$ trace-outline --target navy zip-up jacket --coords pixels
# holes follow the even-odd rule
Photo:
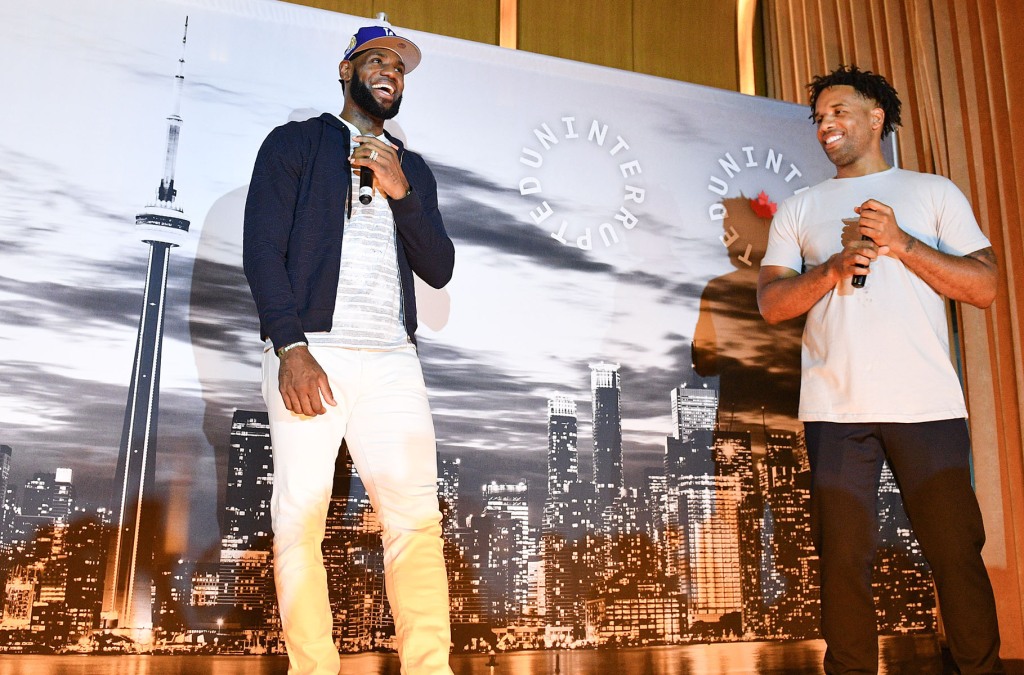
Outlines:
[[[290,122],[271,131],[257,155],[245,207],[243,243],[243,266],[260,318],[261,338],[271,340],[275,349],[305,339],[305,332],[330,331],[336,299],[346,210],[352,197],[349,128],[336,116],[326,113],[302,122]],[[413,342],[417,325],[413,273],[437,289],[449,282],[454,268],[454,245],[446,233],[437,204],[436,179],[421,156],[405,149],[400,141],[388,135],[397,150],[411,193],[401,199],[388,199],[396,225],[397,252],[406,331]]]

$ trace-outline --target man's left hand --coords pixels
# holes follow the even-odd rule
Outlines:
[[[402,199],[408,194],[410,187],[401,166],[400,160],[394,147],[372,136],[355,136],[355,140],[361,144],[354,152],[350,160],[354,166],[365,166],[373,171],[375,178],[375,188],[387,197],[394,199]]]
[[[872,198],[853,210],[860,216],[859,227],[861,235],[868,237],[879,247],[878,253],[883,256],[892,252],[897,258],[914,238],[901,229],[898,224],[893,209],[889,206]]]

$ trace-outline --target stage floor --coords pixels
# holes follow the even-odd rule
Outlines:
[[[499,654],[492,660],[486,655],[456,655],[451,658],[454,675],[817,675],[823,672],[820,665],[824,647],[821,641],[722,643],[620,650],[538,651]],[[193,656],[51,656],[1,655],[0,675],[250,675],[287,675],[286,657]],[[949,665],[944,665],[937,642],[933,636],[883,637],[880,675],[943,675],[957,672]],[[398,658],[392,654],[343,655],[341,675],[399,675]]]

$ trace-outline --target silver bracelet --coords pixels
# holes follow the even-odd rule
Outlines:
[[[297,342],[291,343],[280,348],[275,353],[280,357],[285,353],[297,347],[303,346],[304,347],[309,345],[303,341],[299,341]]]

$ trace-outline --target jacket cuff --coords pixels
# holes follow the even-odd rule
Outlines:
[[[400,217],[407,217],[422,211],[422,203],[417,193],[410,184],[409,190],[404,198],[398,199],[388,198],[393,215],[396,219]]]
[[[300,326],[296,329],[291,327],[272,331],[268,336],[272,343],[275,352],[280,349],[291,344],[298,342],[309,343],[304,332]]]

